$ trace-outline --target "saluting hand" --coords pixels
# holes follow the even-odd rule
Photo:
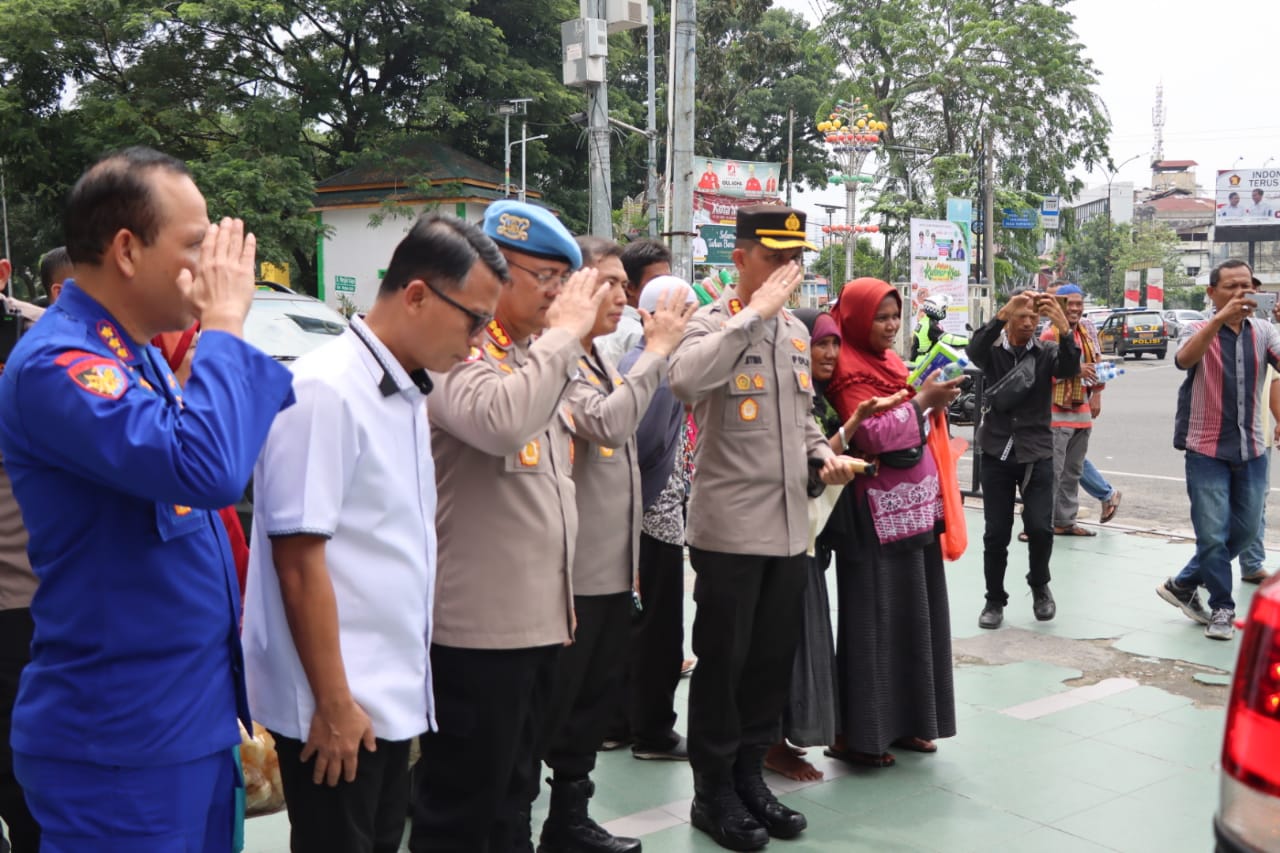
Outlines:
[[[179,275],[178,285],[192,305],[203,330],[216,329],[242,337],[244,319],[252,305],[255,289],[255,271],[256,239],[252,233],[245,234],[243,220],[224,218],[221,222],[210,226],[201,245],[199,267],[194,278],[186,269]]]
[[[755,310],[764,319],[768,319],[776,315],[784,305],[803,279],[802,267],[794,261],[790,261],[774,271],[752,295],[748,306]]]
[[[353,782],[356,777],[359,749],[362,744],[370,752],[376,751],[376,743],[372,723],[368,715],[353,698],[349,697],[334,705],[316,704],[307,740],[298,758],[305,763],[313,754],[316,758],[312,780],[315,785],[325,784],[335,788],[340,777],[347,782]]]
[[[643,324],[645,343],[645,350],[667,358],[674,350],[681,340],[688,321],[697,310],[697,303],[686,304],[687,288],[669,290],[660,297],[653,313],[640,308]]]
[[[570,276],[548,309],[547,318],[549,328],[563,328],[569,330],[576,339],[581,339],[590,333],[595,323],[600,305],[610,289],[605,283],[597,284],[597,271],[593,268],[581,268]]]

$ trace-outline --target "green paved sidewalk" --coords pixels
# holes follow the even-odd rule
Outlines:
[[[1007,584],[1011,597],[1003,629],[983,632],[976,624],[983,600],[980,510],[969,509],[970,549],[948,572],[955,643],[958,737],[941,741],[935,756],[896,750],[896,767],[854,770],[809,749],[809,757],[827,776],[820,783],[796,783],[770,774],[770,782],[786,803],[807,813],[810,828],[799,840],[771,844],[778,851],[1033,851],[1043,853],[1102,851],[1200,853],[1213,849],[1211,818],[1217,802],[1217,769],[1227,688],[1192,680],[1233,669],[1239,641],[1216,642],[1154,594],[1156,584],[1179,569],[1193,551],[1192,545],[1092,526],[1097,538],[1055,538],[1052,586],[1060,613],[1052,623],[1036,623],[1022,578],[1026,570],[1026,548],[1014,541]],[[687,823],[692,783],[687,765],[635,760],[624,750],[600,755],[591,814],[617,834],[639,835],[649,853],[720,850]],[[288,823],[281,814],[249,820],[247,831],[249,853],[286,852]],[[1237,610],[1244,614],[1254,586],[1237,591]],[[545,793],[535,807],[535,834],[547,804]],[[1113,673],[1095,665],[1100,655],[1117,662]],[[678,694],[682,711],[687,691],[686,681]],[[694,607],[689,599],[685,616],[691,624]]]

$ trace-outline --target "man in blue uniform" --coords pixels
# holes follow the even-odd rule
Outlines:
[[[70,192],[64,222],[67,247],[77,271],[57,302],[15,348],[0,379],[0,449],[29,529],[31,563],[40,583],[31,606],[35,627],[31,662],[23,674],[11,729],[15,770],[42,831],[43,853],[230,851],[234,818],[236,716],[248,723],[238,631],[239,599],[232,558],[215,510],[238,500],[275,414],[292,400],[290,373],[240,338],[253,295],[255,240],[237,219],[210,225],[204,200],[182,162],[148,149],[134,147],[91,166]],[[145,342],[160,332],[185,328],[198,318],[203,332],[188,384],[180,388],[162,356]]]

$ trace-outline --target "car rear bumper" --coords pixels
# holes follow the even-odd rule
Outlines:
[[[1218,816],[1216,814],[1214,820],[1215,853],[1262,853],[1260,849],[1248,844],[1237,838],[1223,826]]]

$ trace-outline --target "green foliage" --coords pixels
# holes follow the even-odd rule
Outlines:
[[[884,258],[867,237],[860,237],[856,240],[852,274],[845,275],[846,248],[843,241],[833,241],[821,249],[816,260],[809,265],[809,270],[813,273],[827,278],[832,283],[833,295],[837,295],[844,283],[855,278],[868,277],[884,278]]]
[[[1130,223],[1112,223],[1108,229],[1107,218],[1094,216],[1078,227],[1066,250],[1068,270],[1084,290],[1102,304],[1119,304],[1123,294],[1125,271],[1160,267],[1164,269],[1166,293],[1176,294],[1193,284],[1183,270],[1179,239],[1172,229],[1161,223],[1144,223],[1136,227]],[[1187,294],[1186,300],[1194,302],[1194,294]]]

